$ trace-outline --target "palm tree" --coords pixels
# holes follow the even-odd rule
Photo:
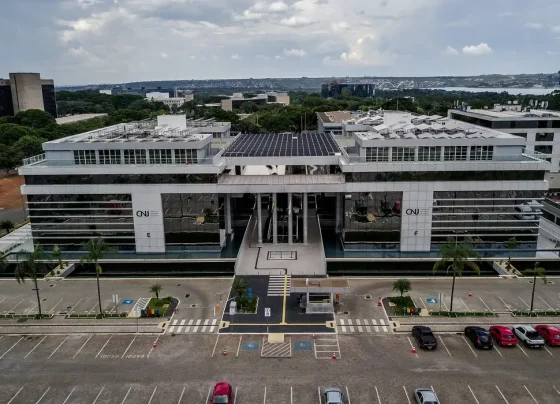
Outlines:
[[[150,292],[155,294],[156,296],[156,300],[159,300],[159,293],[160,293],[162,289],[162,285],[160,284],[153,284],[150,288]]]
[[[547,279],[545,273],[545,269],[539,266],[540,262],[535,262],[534,267],[533,269],[527,269],[523,271],[523,275],[533,276],[533,284],[531,301],[530,312],[532,312],[533,311],[535,290],[536,282],[537,277],[538,277],[543,280],[545,284],[547,283]]]
[[[398,279],[400,280],[396,280],[393,284],[393,291],[399,291],[402,298],[403,293],[409,292],[411,289],[411,284],[409,280],[407,279]]]
[[[52,257],[58,262],[59,270],[62,270],[62,255],[60,249],[58,245],[54,245],[52,253]]]
[[[7,232],[5,233],[10,233],[14,228],[14,224],[12,221],[8,220],[2,220],[4,221],[0,222],[0,229],[4,230]]]
[[[507,247],[510,252],[508,255],[508,260],[507,265],[508,269],[511,268],[511,251],[517,248],[517,241],[515,237],[511,237],[513,238],[508,239],[507,243]]]
[[[18,262],[15,273],[16,280],[20,283],[24,283],[26,278],[28,278],[32,280],[34,284],[37,298],[39,318],[42,318],[41,300],[40,297],[38,283],[38,278],[45,275],[47,269],[47,265],[46,261],[48,257],[44,250],[42,245],[38,243],[35,246],[32,252],[22,250],[16,253],[18,257]]]
[[[115,249],[105,242],[103,238],[99,237],[89,239],[86,243],[82,243],[82,246],[86,249],[87,253],[80,261],[81,264],[86,263],[93,264],[95,268],[97,285],[98,296],[99,306],[99,313],[102,317],[103,314],[102,309],[100,289],[99,276],[102,272],[102,269],[98,262],[103,258],[104,254],[115,251]]]
[[[233,290],[236,291],[239,297],[243,297],[244,294],[248,287],[248,284],[246,280],[242,278],[238,278],[236,277],[233,282],[232,287]]]
[[[450,264],[446,269],[452,268],[453,278],[452,285],[450,311],[452,313],[454,290],[456,276],[461,276],[464,269],[471,269],[480,275],[480,269],[478,265],[469,259],[478,259],[479,255],[472,248],[471,244],[464,243],[457,243],[457,241],[452,238],[448,238],[445,244],[441,247],[439,252],[441,256],[440,260],[434,264],[433,271],[434,273],[441,270],[444,270],[449,262]]]

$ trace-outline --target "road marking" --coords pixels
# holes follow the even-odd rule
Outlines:
[[[238,387],[236,387],[234,395],[234,403],[232,404],[236,404],[237,393],[238,391]]]
[[[73,393],[76,388],[76,385],[71,391],[67,397],[62,404],[66,404],[66,403],[69,399],[70,397]]]
[[[378,401],[378,404],[381,404],[380,396],[378,390],[376,386],[375,385],[375,389]]]
[[[264,391],[263,404],[267,403],[266,402],[266,398],[267,388],[265,385]]]
[[[0,304],[4,302],[7,298],[8,297],[4,297],[0,302]]]
[[[287,287],[288,277],[286,274],[284,277],[283,302],[282,317],[282,321],[281,324],[283,325],[287,324],[286,321],[286,312],[287,292]]]
[[[51,354],[48,358],[49,360],[57,351],[64,343],[70,336],[70,333],[57,347]]]
[[[459,297],[459,298],[465,306],[469,312],[473,312],[472,311],[466,304],[462,298],[463,297]]]
[[[239,355],[239,353],[241,345],[242,339],[242,334],[240,337],[237,351],[236,356],[237,358]]]
[[[194,320],[190,319],[187,324],[187,328],[186,326],[185,331],[187,333],[189,332],[191,327],[193,323],[193,321]]]
[[[511,311],[512,310],[510,306],[500,297],[498,297],[506,307],[507,309]]]
[[[529,357],[528,356],[524,349],[522,348],[521,348],[520,344],[516,344],[516,345],[525,355],[525,356]]]
[[[364,319],[365,329],[366,327],[366,332],[371,332],[371,327],[370,327],[367,319]]]
[[[378,320],[381,322],[379,323],[383,326],[381,327],[383,331],[383,332],[387,332],[388,330],[386,326],[385,325],[385,320],[383,319]]]
[[[555,309],[551,306],[543,299],[539,296],[538,296],[540,300],[544,303],[545,303],[546,307],[547,305],[550,310],[554,310]]]
[[[348,388],[346,385],[345,388],[347,394],[347,398],[348,404],[351,404],[350,396],[349,393]]]
[[[4,352],[0,358],[1,359],[15,347],[24,337],[21,337],[18,341],[11,346],[8,350]]]
[[[129,388],[126,394],[121,403],[122,404],[124,404],[131,390],[132,386],[130,387]]]
[[[30,314],[34,309],[38,307],[38,303],[34,303],[34,305],[30,308],[24,310],[24,314]]]
[[[96,404],[97,401],[100,396],[104,390],[104,386],[103,385],[100,391],[96,397],[93,403],[91,404]]]
[[[48,392],[50,389],[50,385],[47,389],[35,404],[38,404]]]
[[[560,391],[553,385],[554,390],[560,395]]]
[[[379,332],[379,327],[377,325],[377,321],[374,319],[372,319],[372,323],[374,327],[374,331],[377,332]]]
[[[319,404],[321,404],[322,400],[321,401],[321,396],[320,387],[318,387],[318,392]]]
[[[92,338],[93,334],[88,337],[88,338],[76,353],[73,357],[72,359],[74,359],[79,353],[91,338]]]
[[[12,402],[19,394],[23,389],[23,387],[21,387],[10,400],[10,401],[7,402],[7,404],[13,403]]]
[[[44,336],[43,339],[36,344],[24,357],[25,360],[40,344],[45,340],[47,336]]]
[[[471,346],[467,341],[463,335],[461,335],[461,336],[465,343],[469,348],[475,357],[478,357],[474,350],[473,350]]]
[[[363,328],[362,328],[360,319],[357,319],[356,322],[357,327],[358,331],[359,332],[363,332]]]
[[[492,312],[492,310],[483,300],[479,295],[479,298],[480,300],[489,311]]]
[[[348,319],[348,323],[350,332],[354,332],[355,330],[351,319]]]
[[[205,401],[205,404],[207,404],[209,400],[212,388],[211,386],[208,391],[207,397]],[[235,398],[234,401],[235,403]],[[237,393],[237,390],[236,391]]]
[[[179,398],[179,400],[177,404],[180,404],[185,391],[186,387],[183,387],[182,393],[181,394]]]
[[[451,356],[450,352],[446,346],[446,345],[443,340],[441,336],[439,336],[439,338],[445,349],[451,358],[452,354]]]
[[[96,358],[100,355],[102,351],[109,342],[111,340],[112,336],[113,335],[111,335],[104,345],[102,347],[98,353],[95,358]]]
[[[509,403],[501,391],[498,387],[499,386],[495,385],[496,388],[506,403],[506,404],[510,404]]]
[[[136,338],[136,334],[133,339],[128,346],[122,355],[121,358],[123,358],[135,340]]]
[[[422,303],[425,309],[428,310],[428,309],[423,299],[421,298],[420,300]]]
[[[157,346],[157,343],[161,334],[159,335],[158,335],[156,339],[152,345],[152,346],[148,354],[147,353],[147,357],[148,359],[150,355],[154,349],[154,346]]]
[[[411,402],[406,390],[405,386],[403,386],[404,394],[405,392],[405,397],[406,397],[409,404],[411,404]]]
[[[493,350],[495,350],[503,359],[503,356],[501,352],[500,353],[500,349],[498,349],[497,345],[494,345]]]
[[[293,389],[291,385],[290,388],[290,404],[293,404]]]
[[[177,331],[178,333],[182,332],[183,327],[185,324],[186,320],[184,318],[180,323],[178,329],[177,327]],[[173,320],[176,321],[178,320]]]
[[[536,404],[538,404],[537,400],[535,398],[529,390],[524,384],[523,386],[528,393]]]
[[[411,349],[415,349],[414,345],[413,345],[411,340],[410,337],[407,336],[407,338],[411,347]],[[417,351],[415,354],[418,359],[418,356]],[[404,389],[404,386],[403,387]]]
[[[201,330],[201,332],[206,332],[207,326],[208,328],[209,320],[210,319],[205,319],[203,326]]]
[[[68,315],[72,314],[72,312],[74,312],[79,303],[83,300],[83,296],[82,298],[80,298],[76,304],[74,304],[68,313]]]
[[[150,404],[157,390],[158,386],[157,385],[154,389],[154,390],[148,402],[148,404]]]
[[[99,303],[95,303],[91,310],[88,311],[88,314],[91,314],[95,309],[98,304]]]
[[[217,334],[216,343],[215,341],[214,349],[213,349],[211,357],[213,357],[214,356],[217,345],[220,335],[221,334]]]
[[[201,319],[197,319],[197,320],[194,327],[193,328],[193,332],[197,332],[201,322]]]
[[[449,311],[449,309],[445,302],[444,298],[443,300],[443,296],[442,294],[442,298],[441,300],[444,306],[446,311]]]
[[[468,388],[477,404],[480,404],[478,400],[470,386],[468,384]]]
[[[340,323],[342,332],[344,332],[345,334],[346,330],[346,326],[344,324],[344,319],[340,319],[339,321]]]
[[[547,345],[543,345],[543,348],[552,356],[554,356],[550,350],[545,346]]]
[[[528,307],[526,308],[530,308],[530,307],[519,295],[518,298]]]
[[[64,299],[60,299],[51,309],[51,310],[48,312],[53,313],[55,309],[63,300]]]
[[[26,299],[24,298],[20,301],[13,307],[9,310],[8,309],[8,313],[12,312],[13,310],[14,312],[17,307],[18,306]]]
[[[209,331],[211,333],[213,333],[217,322],[217,319],[212,319],[212,321]]]

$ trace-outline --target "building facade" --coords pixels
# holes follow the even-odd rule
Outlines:
[[[321,96],[324,98],[338,98],[342,97],[344,90],[349,91],[350,95],[358,97],[367,98],[375,96],[375,84],[367,83],[346,83],[331,82],[327,83],[323,83],[321,87]]]
[[[258,105],[272,104],[289,105],[290,103],[290,98],[288,94],[284,92],[278,92],[273,91],[259,94],[258,94],[253,97],[246,97],[241,93],[235,93],[229,98],[225,99],[221,101],[221,106],[223,110],[229,111],[240,108],[243,103],[250,102],[254,103]]]
[[[45,111],[49,113],[56,118],[57,113],[55,89],[53,80],[41,79],[40,73],[10,73],[9,80],[0,79],[0,116],[11,116],[23,111],[30,109],[37,109]]]

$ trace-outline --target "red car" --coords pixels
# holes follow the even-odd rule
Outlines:
[[[225,382],[219,382],[215,385],[212,397],[212,404],[233,404],[233,391],[232,387],[229,383]]]
[[[536,325],[535,328],[549,346],[560,346],[560,329],[554,326],[546,325]]]
[[[517,345],[517,340],[514,334],[510,328],[504,326],[494,325],[489,328],[490,333],[499,346],[511,346],[513,347]]]

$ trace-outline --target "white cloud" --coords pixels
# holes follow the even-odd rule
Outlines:
[[[161,52],[160,55],[162,58],[168,58],[168,54],[164,52]]]
[[[537,30],[541,30],[543,28],[543,24],[542,23],[532,22],[527,22],[525,25],[526,28]]]
[[[492,50],[487,43],[481,43],[477,45],[466,46],[462,48],[463,53],[469,55],[480,55],[491,54]]]
[[[285,3],[282,1],[276,1],[272,3],[271,3],[269,7],[269,10],[275,12],[280,12],[288,10],[289,6]]]
[[[460,53],[457,49],[450,46],[447,46],[443,53],[446,55],[458,55]]]
[[[270,58],[269,56],[260,54],[257,54],[256,57],[258,59],[265,60],[269,60]]]
[[[333,31],[338,32],[348,29],[348,24],[345,22],[339,22],[331,24]]]
[[[277,60],[281,60],[284,58],[281,56],[277,55],[273,58]]]
[[[191,60],[197,60],[197,57],[194,55],[190,55],[189,58]]]
[[[560,33],[560,25],[555,25],[557,26],[551,26],[550,29],[553,33]]]
[[[234,18],[235,21],[245,21],[258,20],[262,18],[263,14],[262,13],[254,12],[250,9],[246,9],[242,14],[243,15],[235,15]]]
[[[557,55],[557,52],[553,51],[547,50],[547,54],[551,56]]]
[[[284,53],[285,56],[292,57],[304,57],[308,54],[307,53],[305,50],[301,49],[284,49],[283,53]]]
[[[281,25],[292,27],[302,27],[307,26],[313,24],[313,23],[310,19],[306,17],[297,16],[293,16],[289,18],[283,18],[280,22]]]
[[[514,16],[519,14],[518,12],[514,12],[508,11],[506,12],[502,12],[498,14],[498,17],[509,17]]]
[[[232,56],[231,54],[231,59],[234,60],[240,60],[243,58],[238,54],[233,54]]]

